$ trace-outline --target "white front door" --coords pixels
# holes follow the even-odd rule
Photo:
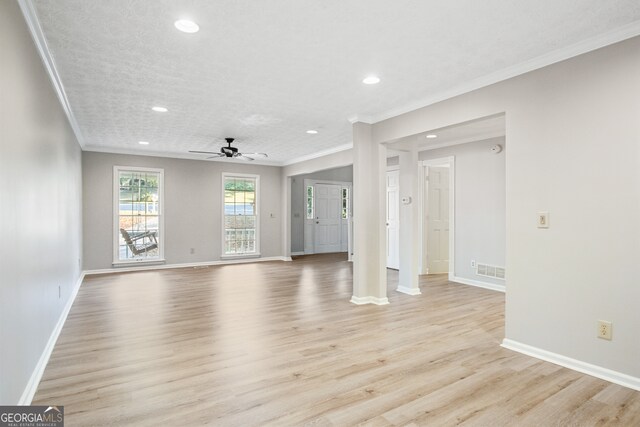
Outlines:
[[[427,249],[426,253],[428,270],[428,274],[444,273],[449,272],[449,167],[431,166],[426,169],[428,178],[427,183],[427,234],[426,238],[427,242]]]
[[[386,203],[387,207],[386,212],[387,236],[387,268],[399,269],[399,170],[387,171],[387,192]]]
[[[342,232],[341,219],[341,186],[330,184],[315,184],[314,188],[315,198],[315,228],[314,253],[341,252],[341,236]]]

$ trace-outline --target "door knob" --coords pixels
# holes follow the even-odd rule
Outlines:
[[[319,221],[316,221],[316,224],[319,224]]]

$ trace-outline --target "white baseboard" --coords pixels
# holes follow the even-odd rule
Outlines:
[[[52,352],[59,336],[85,276],[85,272],[82,272],[74,285],[68,300],[60,316],[56,325],[53,330],[45,347],[19,400],[17,405],[30,405],[36,392]]]
[[[474,286],[491,290],[502,292],[506,292],[506,285],[501,285],[470,279],[453,276],[449,275],[449,281],[450,281],[467,285]]]
[[[301,251],[297,252],[293,252],[292,251],[291,256],[300,256],[305,255],[305,252],[304,251]]]
[[[539,359],[549,362],[601,379],[629,388],[640,391],[640,378],[632,376],[578,360],[545,350],[505,338],[501,345],[504,348],[511,350]]]
[[[352,296],[350,302],[357,305],[371,304],[380,305],[385,305],[389,304],[388,298],[380,298],[371,296],[361,297]]]
[[[408,288],[400,286],[399,285],[396,289],[396,291],[400,292],[405,294],[414,296],[415,295],[421,295],[421,292],[419,288]]]
[[[223,265],[249,263],[273,261],[292,261],[291,257],[281,256],[276,256],[274,257],[251,258],[237,259],[229,259],[217,261],[211,261],[191,263],[164,264],[160,265],[135,266],[129,267],[123,267],[103,269],[87,270],[84,273],[88,275],[107,274],[121,272],[128,272],[149,270],[170,269],[196,267],[201,267]]]

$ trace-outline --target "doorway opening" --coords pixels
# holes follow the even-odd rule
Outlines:
[[[340,252],[351,253],[352,229],[353,165],[335,168],[291,177],[291,255],[296,256],[303,255]]]
[[[397,192],[393,185],[393,168],[400,170],[400,177],[416,173],[417,178],[411,190],[398,189],[402,200],[400,212],[404,209],[405,197],[411,204],[412,195],[418,204],[420,212],[411,223],[404,224],[399,220],[398,229],[409,227],[419,235],[418,274],[447,274],[450,281],[502,291],[506,291],[506,277],[507,269],[505,263],[506,239],[506,119],[503,113],[419,133],[387,143],[387,255],[387,267],[395,268],[394,248],[400,246],[395,241],[393,220],[397,203],[394,196]],[[414,168],[406,163],[401,168],[399,160],[403,153],[411,152],[417,154],[417,163]]]

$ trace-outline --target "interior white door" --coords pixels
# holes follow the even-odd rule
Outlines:
[[[315,228],[314,253],[341,252],[341,236],[342,232],[341,221],[341,186],[329,184],[315,184],[314,188],[315,202]]]
[[[427,222],[426,226],[427,240],[427,249],[426,253],[428,270],[429,274],[444,273],[449,271],[449,167],[432,166],[427,168]]]
[[[387,192],[386,203],[387,207],[386,212],[387,238],[387,268],[399,269],[399,170],[387,171]]]

